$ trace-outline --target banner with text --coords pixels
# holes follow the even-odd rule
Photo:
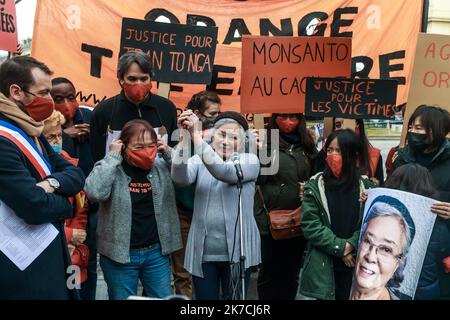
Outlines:
[[[210,84],[212,75],[217,39],[217,27],[202,27],[187,25],[162,23],[128,18],[123,18],[120,51],[120,56],[125,53],[131,51],[141,51],[147,54],[151,58],[154,74],[153,79],[160,82],[169,83],[173,83]]]
[[[445,35],[429,34],[419,33],[413,71],[411,78],[411,89],[409,93],[407,106],[403,123],[407,124],[412,114],[421,104],[434,105],[444,108],[450,112],[450,35]],[[408,126],[404,125],[403,128],[401,141],[403,142],[405,138]]]
[[[306,115],[312,116],[360,119],[393,119],[396,113],[400,111],[396,106],[397,88],[397,82],[393,80],[355,79],[317,78],[308,78],[306,82]]]
[[[121,26],[123,17],[153,21],[218,27],[218,41],[210,85],[179,84],[173,83],[170,98],[180,108],[184,108],[193,93],[206,89],[218,91],[223,103],[223,109],[239,110],[240,105],[241,63],[241,46],[243,35],[266,36],[296,36],[341,37],[352,38],[352,77],[399,80],[397,104],[405,103],[418,33],[421,25],[423,0],[301,0],[265,0],[262,5],[260,0],[237,1],[219,0],[212,2],[208,0],[135,0],[127,2],[116,0],[39,0],[37,4],[32,50],[32,56],[47,63],[57,76],[63,76],[72,80],[77,88],[77,97],[80,103],[95,106],[99,101],[117,94],[121,90],[116,78],[118,57],[120,52]]]
[[[306,77],[310,76],[337,77],[349,77],[351,70],[351,38],[310,37],[247,37],[243,37],[242,50],[241,101],[241,112],[252,113],[278,112],[283,113],[303,113],[305,108]]]
[[[3,50],[13,52],[17,51],[18,40],[17,25],[16,15],[15,0],[0,0],[0,50]]]

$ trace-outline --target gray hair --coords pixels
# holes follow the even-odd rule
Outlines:
[[[123,80],[125,74],[133,63],[136,63],[144,73],[149,74],[152,79],[154,77],[154,73],[152,67],[152,63],[149,57],[144,52],[136,51],[131,51],[126,53],[121,56],[118,63],[118,67],[117,76],[119,80]]]
[[[401,256],[399,260],[399,265],[392,277],[387,284],[388,287],[398,288],[404,279],[404,270],[406,266],[406,258],[412,242],[412,237],[409,224],[402,213],[396,208],[387,203],[383,202],[374,202],[368,212],[363,225],[361,229],[361,235],[365,234],[367,227],[370,221],[376,218],[383,217],[393,217],[397,218],[405,236],[405,240],[402,249]]]

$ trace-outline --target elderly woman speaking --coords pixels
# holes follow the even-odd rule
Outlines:
[[[240,252],[240,233],[237,227],[239,202],[239,195],[237,187],[238,179],[234,165],[231,159],[233,153],[238,155],[243,176],[242,203],[243,230],[246,277],[246,285],[249,279],[249,267],[260,264],[260,235],[253,214],[253,202],[255,190],[255,182],[258,176],[260,168],[259,161],[256,155],[244,152],[245,146],[245,137],[248,125],[244,117],[235,112],[223,112],[216,119],[211,133],[211,146],[202,139],[198,117],[189,110],[182,113],[178,121],[179,128],[188,130],[190,134],[182,136],[172,163],[172,179],[178,185],[196,184],[193,218],[188,238],[184,268],[193,275],[193,282],[197,299],[202,300],[219,299],[221,290],[223,299],[230,299],[230,263],[239,262]],[[193,142],[195,155],[187,160],[187,149],[191,144],[190,137]]]

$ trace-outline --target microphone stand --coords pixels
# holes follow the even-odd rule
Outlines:
[[[238,179],[237,183],[238,193],[238,199],[239,203],[238,214],[240,233],[240,246],[239,269],[239,281],[241,284],[240,296],[236,294],[234,285],[235,279],[233,279],[233,272],[230,278],[231,286],[233,290],[232,295],[232,300],[245,300],[246,297],[245,292],[245,259],[246,259],[244,251],[244,239],[243,216],[242,193],[243,186],[242,182],[243,178],[242,172],[240,172],[236,167],[236,174]]]
[[[244,241],[243,216],[242,193],[242,180],[240,176],[238,176],[238,181],[239,205],[239,210],[238,214],[240,227],[240,260],[239,258],[240,268],[241,290],[241,299],[244,300],[246,299],[245,292],[245,259],[246,259],[244,251]]]

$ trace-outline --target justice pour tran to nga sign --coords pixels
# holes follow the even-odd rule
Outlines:
[[[151,58],[153,67],[154,75],[153,80],[168,83],[174,82],[176,83],[209,84],[211,80],[217,40],[217,27],[201,27],[177,24],[170,24],[127,18],[123,18],[120,52],[121,55],[129,51],[143,51]]]

